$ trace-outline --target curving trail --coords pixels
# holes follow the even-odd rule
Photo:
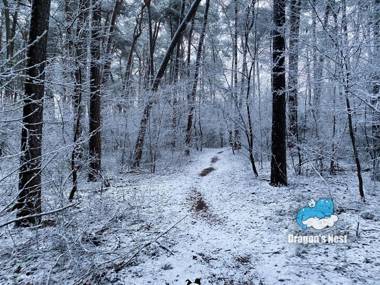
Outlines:
[[[163,230],[187,214],[185,219],[166,235],[159,240],[159,248],[153,256],[148,252],[140,258],[138,263],[121,272],[123,279],[133,280],[132,284],[183,284],[186,279],[202,278],[204,284],[352,284],[355,280],[360,284],[374,284],[376,277],[376,256],[380,256],[378,240],[368,232],[362,236],[361,240],[354,240],[355,213],[341,215],[340,229],[349,232],[349,243],[342,245],[300,245],[288,244],[287,234],[300,232],[294,220],[297,209],[305,204],[309,198],[329,193],[327,187],[323,186],[318,178],[301,178],[298,183],[285,188],[271,188],[265,179],[254,179],[246,159],[240,154],[234,155],[227,149],[209,149],[195,155],[187,166],[177,172],[163,176],[152,176],[137,183],[136,189],[145,191],[144,200],[152,211],[144,214],[144,219],[149,220]],[[372,265],[366,264],[366,270],[361,270],[357,258],[363,254],[371,260]],[[346,197],[344,201],[352,202],[355,198],[351,192],[347,193],[341,188],[341,196]],[[263,169],[260,177],[268,177]]]

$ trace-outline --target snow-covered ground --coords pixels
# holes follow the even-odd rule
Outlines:
[[[261,169],[259,178],[254,177],[247,161],[241,154],[233,155],[229,149],[207,149],[199,153],[194,153],[189,163],[166,174],[130,174],[114,179],[111,187],[102,191],[82,191],[79,206],[58,215],[55,225],[37,229],[16,230],[10,226],[0,230],[0,284],[105,284],[186,284],[185,279],[201,278],[203,284],[380,284],[380,218],[378,186],[365,177],[367,200],[365,204],[358,201],[355,174],[347,172],[335,177],[305,176],[298,177],[290,175],[288,187],[274,188],[268,185],[268,168]],[[311,233],[347,235],[349,240],[344,244],[288,244],[288,234],[303,234],[296,223],[296,212],[308,203],[311,198],[317,199],[323,197],[334,198],[338,222],[331,228]],[[205,169],[212,167],[211,172],[204,176],[198,175]]]

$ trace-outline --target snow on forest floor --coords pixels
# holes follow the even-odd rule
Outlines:
[[[289,187],[275,188],[268,185],[268,169],[261,170],[259,178],[253,176],[247,160],[241,154],[233,155],[230,149],[207,149],[200,153],[195,153],[188,164],[166,174],[130,174],[114,179],[111,187],[103,191],[82,191],[79,206],[57,216],[54,225],[36,229],[15,229],[10,226],[0,231],[0,284],[185,284],[186,279],[201,278],[203,284],[380,284],[380,243],[379,239],[380,223],[379,193],[374,190],[380,185],[375,185],[366,177],[367,204],[362,204],[358,199],[355,174],[348,172],[335,177],[303,176],[289,176]],[[311,198],[334,197],[338,223],[323,233],[348,234],[348,244],[319,244],[297,245],[288,243],[288,234],[300,234],[295,218],[298,209],[305,206]]]

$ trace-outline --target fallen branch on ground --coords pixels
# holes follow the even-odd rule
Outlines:
[[[32,218],[40,217],[57,213],[67,209],[74,206],[78,205],[80,203],[73,203],[61,208],[50,211],[37,214],[30,215],[14,219],[4,223],[0,225],[0,229],[1,228],[10,224],[20,221]]]
[[[116,258],[112,260],[107,261],[99,265],[99,266],[103,265],[108,264],[102,272],[104,273],[105,270],[112,270],[112,269],[118,272],[128,265],[141,251],[150,245],[154,243],[158,243],[160,245],[157,241],[162,237],[165,235],[180,223],[186,218],[189,216],[187,215],[186,215],[176,222],[165,231],[160,234],[152,240],[137,248],[135,253],[130,257],[124,256]],[[74,283],[74,284],[78,285],[79,284],[88,284],[85,282],[86,278],[90,277],[95,271],[97,275],[101,276],[102,274],[99,269],[94,266],[93,267],[89,272],[88,272],[83,275],[85,276],[79,277],[81,278]],[[115,262],[120,259],[123,259],[119,262]]]
[[[188,215],[185,216],[179,220],[169,228],[165,231],[157,236],[156,238],[149,242],[148,242],[139,248],[137,250],[129,259],[125,260],[125,259],[118,263],[113,266],[116,272],[120,271],[122,269],[130,263],[143,249],[154,243],[163,236],[165,235],[176,226],[185,219]]]

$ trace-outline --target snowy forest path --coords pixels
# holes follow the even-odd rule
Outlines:
[[[279,231],[276,218],[273,214],[283,211],[283,205],[270,206],[275,203],[272,188],[268,186],[266,181],[255,179],[244,155],[240,153],[233,155],[231,149],[215,150],[200,155],[197,170],[197,178],[191,188],[190,196],[193,200],[192,211],[196,220],[195,225],[205,228],[197,230],[200,243],[201,255],[209,255],[210,265],[214,262],[223,268],[223,274],[214,274],[225,282],[238,280],[237,276],[246,282],[251,279],[253,285],[261,281],[260,274],[268,271],[272,271],[285,265],[284,255],[288,254],[286,250],[286,236]],[[206,206],[204,211],[199,203],[200,198]]]
[[[257,284],[260,274],[268,270],[267,265],[271,270],[283,267],[286,241],[286,236],[280,233],[276,218],[273,218],[273,213],[284,208],[281,204],[275,209],[272,205],[275,198],[272,194],[274,190],[267,185],[267,181],[260,180],[255,178],[242,152],[233,156],[231,149],[208,149],[192,155],[190,163],[178,172],[159,177],[151,177],[148,182],[161,194],[160,198],[152,198],[152,200],[160,200],[161,208],[156,215],[161,221],[171,221],[161,228],[167,228],[185,215],[189,216],[177,226],[177,231],[171,232],[171,241],[164,242],[165,247],[170,248],[170,252],[165,252],[156,260],[149,260],[145,262],[145,268],[153,271],[146,276],[161,276],[163,280],[173,280],[173,284],[177,284],[183,276],[190,279],[198,277],[208,280],[209,284],[224,284],[225,282],[254,280],[254,283],[240,283],[244,284]],[[161,270],[167,267],[171,270]],[[157,262],[163,263],[158,267]],[[145,182],[143,188],[147,187]]]
[[[149,284],[152,279],[161,284],[184,284],[186,279],[202,278],[204,284],[305,284],[306,280],[320,280],[316,284],[328,284],[333,279],[339,284],[352,284],[352,280],[362,280],[363,276],[376,278],[375,262],[370,272],[357,271],[357,252],[366,253],[371,263],[380,247],[374,247],[374,252],[368,255],[369,243],[375,240],[368,231],[359,243],[355,242],[345,245],[330,245],[302,246],[288,243],[288,233],[296,234],[300,232],[295,220],[297,210],[308,202],[311,197],[327,196],[330,190],[318,177],[300,177],[288,187],[279,188],[270,186],[267,180],[269,173],[268,164],[261,169],[259,178],[255,178],[247,160],[243,153],[232,154],[231,148],[222,149],[205,149],[201,152],[194,152],[187,164],[161,175],[153,175],[134,181],[134,198],[141,197],[136,203],[145,223],[154,225],[151,236],[146,237],[150,240],[170,227],[186,216],[179,224],[159,240],[157,244],[139,257],[140,262],[126,273],[129,278],[133,272],[135,284]],[[352,207],[356,197],[352,190],[335,183],[335,197],[338,205]],[[348,213],[340,216],[339,230],[349,232],[357,218],[356,213]],[[344,178],[345,182],[355,181],[355,175],[349,175]],[[343,264],[349,264],[349,270],[341,268]],[[342,256],[342,246],[347,251],[347,255]],[[377,226],[373,220],[371,227]],[[355,235],[354,230],[349,235]]]

